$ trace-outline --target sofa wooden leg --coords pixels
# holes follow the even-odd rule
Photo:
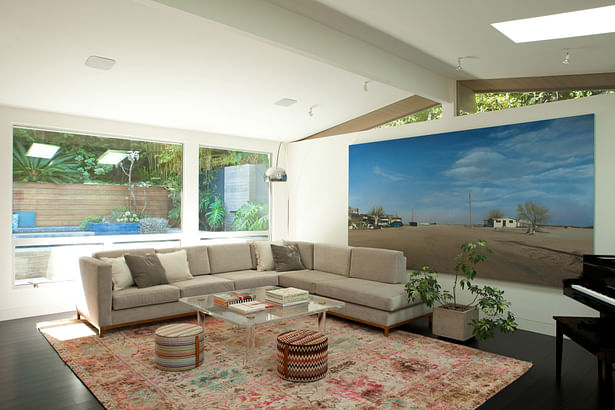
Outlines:
[[[104,330],[102,327],[98,329],[99,331],[99,336],[100,338],[104,337]]]
[[[389,327],[385,327],[384,330],[384,336],[387,337],[389,336],[389,329],[390,329]]]

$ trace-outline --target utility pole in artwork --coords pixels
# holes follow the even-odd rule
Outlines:
[[[470,228],[473,228],[472,221],[472,217],[471,200],[471,191],[469,191],[469,218]]]

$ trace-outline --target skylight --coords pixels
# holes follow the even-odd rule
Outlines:
[[[615,6],[602,7],[524,19],[495,23],[490,24],[496,29],[516,43],[521,43],[583,36],[610,33],[615,32]]]

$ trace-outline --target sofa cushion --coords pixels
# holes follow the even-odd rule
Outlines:
[[[299,250],[297,244],[279,246],[272,244],[270,245],[273,257],[275,271],[280,272],[300,270],[304,270],[306,269],[302,262]]]
[[[208,246],[208,253],[211,271],[211,273],[218,273],[252,269],[252,260],[249,243],[234,243],[230,244],[221,244]]]
[[[210,267],[207,246],[199,245],[198,246],[182,247],[186,252],[190,271],[193,276],[209,274],[210,272]],[[156,253],[169,253],[178,251],[178,248],[166,248],[156,250]]]
[[[144,306],[155,305],[163,303],[174,302],[178,300],[180,295],[180,292],[178,288],[171,285],[158,285],[145,288],[132,287],[125,289],[114,291],[112,294],[112,307],[114,310],[118,310]]]
[[[353,278],[345,278],[341,280],[315,283],[316,288],[314,293],[326,297],[391,312],[406,307],[415,303],[408,303],[407,293],[403,284],[392,284],[361,279]],[[416,303],[421,303],[419,299]]]
[[[301,271],[283,272],[279,274],[278,280],[279,286],[300,288],[308,291],[311,293],[316,293],[316,284],[321,282],[326,283],[332,282],[344,279],[341,275],[313,270],[305,270]]]
[[[216,276],[224,278],[234,282],[236,290],[253,288],[263,286],[278,286],[278,273],[274,271],[243,270],[243,271],[228,272],[219,274],[216,274]]]
[[[188,280],[194,278],[191,274],[187,259],[187,253],[183,248],[175,252],[155,253],[164,269],[166,278],[169,283],[185,280]]]
[[[100,259],[105,262],[111,264],[112,280],[114,290],[118,290],[125,289],[129,287],[134,285],[134,282],[132,276],[123,256],[115,258],[101,257]]]
[[[190,280],[175,282],[171,285],[179,289],[180,297],[186,297],[230,291],[235,289],[233,281],[223,278],[218,275],[200,275],[202,276],[197,276]]]
[[[156,249],[152,248],[137,248],[133,249],[121,249],[111,250],[96,252],[92,255],[95,258],[100,259],[103,257],[116,258],[128,253],[134,255],[144,255],[148,253],[154,253]]]
[[[129,268],[135,284],[140,288],[144,288],[168,283],[164,269],[155,253],[149,253],[144,255],[139,255],[125,254],[124,257]]]
[[[349,247],[315,243],[314,246],[314,270],[316,270],[345,276],[349,276],[350,260],[350,256],[351,248]]]
[[[301,257],[302,262],[306,269],[314,269],[313,261],[314,259],[314,244],[310,242],[294,241],[284,241],[283,243],[286,245],[296,244],[298,246]]]
[[[403,283],[407,282],[408,277],[406,269],[406,259],[403,255],[403,252],[393,250],[357,247],[351,248],[351,256],[350,277],[388,283]]]

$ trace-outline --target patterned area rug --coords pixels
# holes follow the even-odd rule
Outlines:
[[[329,372],[325,378],[311,383],[291,383],[278,378],[275,368],[276,335],[286,330],[302,328],[315,328],[316,318],[303,318],[256,328],[255,354],[248,366],[243,367],[245,331],[208,316],[205,320],[205,361],[200,367],[184,372],[165,372],[154,367],[154,332],[162,323],[111,331],[102,338],[91,336],[72,338],[65,336],[67,332],[57,332],[61,326],[45,328],[41,331],[61,357],[104,406],[110,409],[134,408],[153,409],[232,408],[392,408],[476,408],[531,368],[530,363],[398,330],[384,338],[382,331],[330,317],[327,322],[327,333],[329,337]],[[72,326],[88,327],[80,323]]]

